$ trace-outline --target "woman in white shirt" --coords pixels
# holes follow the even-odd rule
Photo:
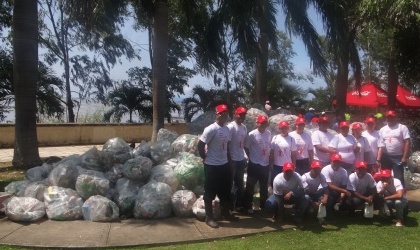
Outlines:
[[[329,145],[329,147],[337,151],[342,157],[341,166],[346,170],[349,176],[355,169],[355,154],[360,152],[360,148],[357,144],[356,140],[353,136],[349,134],[349,124],[346,120],[339,123],[339,133],[333,137]]]
[[[296,119],[295,125],[297,129],[288,134],[295,139],[297,149],[296,158],[295,171],[301,175],[302,175],[310,171],[310,165],[313,160],[314,156],[314,148],[310,134],[304,131],[305,125],[305,119],[300,117]]]
[[[353,135],[357,142],[357,144],[360,148],[360,151],[357,153],[355,153],[355,162],[367,162],[367,158],[368,158],[371,151],[368,140],[364,137],[362,135],[363,128],[361,124],[359,123],[354,123],[352,126],[352,131]]]

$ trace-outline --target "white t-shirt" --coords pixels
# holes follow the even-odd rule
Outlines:
[[[308,189],[311,194],[312,194],[316,193],[319,188],[324,188],[328,186],[325,176],[321,173],[317,176],[319,177],[313,178],[311,177],[310,172],[303,174],[302,177],[302,182],[307,185],[306,189]]]
[[[384,147],[386,152],[390,155],[392,156],[403,155],[404,151],[404,149],[403,144],[405,139],[410,139],[410,136],[408,128],[404,125],[398,123],[390,128],[387,124],[379,130],[380,137],[379,142],[379,147]]]
[[[259,132],[258,129],[255,129],[250,132],[245,141],[245,147],[249,149],[249,160],[253,162],[254,163],[264,166],[268,166],[269,164],[269,157],[271,149],[270,143],[271,141],[271,132],[267,130],[266,130],[262,133]]]
[[[284,173],[281,173],[277,175],[274,179],[273,184],[273,193],[276,195],[284,195],[291,191],[295,192],[299,190],[300,188],[302,189],[306,188],[306,183],[302,183],[302,181],[301,176],[297,173],[295,171],[292,177],[288,182],[284,177]]]
[[[334,136],[334,135],[327,131],[325,132],[318,130],[317,130],[312,133],[311,139],[314,146],[319,145],[323,147],[328,148],[330,142]],[[314,149],[314,159],[324,162],[329,162],[330,160],[330,155],[331,154],[322,152],[316,149],[316,146]]]
[[[355,159],[354,148],[357,143],[355,139],[352,135],[347,135],[345,138],[342,134],[338,134],[333,137],[333,138],[328,146],[336,150],[342,157],[342,161],[349,164],[353,164],[355,163]]]
[[[336,170],[335,172],[330,163],[330,165],[325,166],[321,171],[321,175],[322,173],[325,177],[327,183],[331,183],[336,186],[340,187],[344,187],[347,185],[348,179],[347,171],[341,167]]]
[[[369,145],[371,149],[368,159],[365,159],[368,164],[375,164],[376,162],[378,152],[379,146],[378,148],[379,138],[379,132],[375,130],[371,133],[370,134],[367,130],[363,132],[362,131],[362,136],[364,136],[368,141]]]
[[[367,193],[368,189],[374,188],[376,187],[376,183],[374,179],[371,174],[367,173],[361,178],[360,179],[356,172],[349,175],[349,180],[347,184],[347,189],[351,191],[354,191],[358,193],[363,195],[363,194]]]
[[[390,194],[387,194],[387,196],[395,194],[397,191],[401,190],[405,189],[404,188],[400,180],[395,178],[393,178],[393,185],[389,185],[386,187],[386,191]],[[383,183],[384,182],[380,181],[376,184],[376,188],[378,193],[382,191],[383,187]],[[405,198],[406,195],[404,193],[403,197]]]
[[[291,156],[291,152],[297,150],[296,143],[294,138],[288,135],[284,137],[280,134],[278,134],[273,137],[271,141],[271,147],[273,150],[274,165],[280,166],[284,166],[282,165],[287,162],[292,162]]]
[[[371,152],[371,148],[370,148],[368,140],[362,136],[360,138],[356,139],[358,143],[357,145],[360,147],[360,151],[359,152],[355,154],[355,162],[360,161],[366,161],[364,158],[365,153]]]
[[[242,124],[238,124],[237,122],[233,121],[227,125],[230,130],[231,134],[231,140],[229,146],[231,160],[236,161],[241,161],[245,159],[244,143],[247,135],[247,127]]]
[[[206,157],[203,163],[210,165],[223,165],[228,162],[227,153],[228,142],[230,141],[230,132],[228,126],[220,126],[215,122],[204,129],[203,133],[199,139],[207,145],[207,150]]]
[[[309,134],[306,132],[304,132],[300,134],[298,134],[296,130],[289,133],[289,136],[293,137],[295,140],[297,151],[297,155],[296,159],[300,160],[309,158],[308,150],[313,150],[314,147],[313,146],[310,134]]]

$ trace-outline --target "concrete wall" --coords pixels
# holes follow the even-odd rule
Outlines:
[[[39,146],[54,146],[77,145],[84,145],[103,144],[109,139],[116,137],[120,137],[129,143],[132,142],[139,142],[142,140],[150,141],[152,133],[152,124],[37,124],[37,135]],[[0,124],[0,148],[14,148],[15,132],[15,128],[14,124]],[[177,124],[165,124],[165,128],[178,133],[179,135],[188,133],[187,127],[185,123],[181,123]]]

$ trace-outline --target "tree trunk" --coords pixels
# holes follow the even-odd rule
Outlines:
[[[388,109],[395,109],[397,100],[396,98],[398,82],[398,74],[396,68],[396,60],[395,51],[393,46],[391,46],[390,53],[389,52],[388,72]]]
[[[70,76],[70,68],[68,58],[69,57],[65,55],[65,78],[66,98],[66,104],[68,112],[68,122],[70,123],[74,123],[75,121],[75,115],[73,109],[74,106],[73,103],[71,96]]]
[[[166,107],[166,90],[167,72],[168,44],[169,38],[168,31],[169,27],[168,20],[168,0],[158,0],[155,5],[153,31],[154,31],[153,46],[153,61],[152,65],[153,75],[153,120],[152,143],[155,143],[157,138],[158,130],[164,127],[164,122]]]
[[[347,92],[348,84],[348,75],[349,69],[348,71],[349,57],[349,50],[347,45],[343,44],[342,50],[340,58],[338,58],[338,65],[336,83],[336,114],[340,116],[340,117],[344,115],[347,106],[346,101]]]
[[[268,54],[268,38],[266,33],[261,33],[259,38],[258,45],[259,48],[256,54],[256,102],[263,105],[267,99],[267,76]]]
[[[38,21],[37,0],[14,0],[13,23],[12,27],[13,31],[13,80],[15,95],[15,140],[13,161],[13,165],[17,167],[30,168],[42,164],[39,154],[36,127],[36,114],[37,110],[36,105],[37,78],[38,72]]]

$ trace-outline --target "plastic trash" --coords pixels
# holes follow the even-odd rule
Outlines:
[[[139,145],[135,148],[133,149],[132,153],[133,157],[143,156],[148,157],[150,157],[150,152],[151,142],[148,142],[144,140],[142,140]]]
[[[32,182],[37,181],[41,181],[48,177],[49,173],[52,171],[53,167],[53,166],[46,163],[45,162],[42,166],[38,166],[33,168],[28,169],[25,174],[25,179],[30,181]]]
[[[151,174],[149,180],[150,181],[155,180],[153,181],[162,182],[168,184],[172,189],[174,192],[178,189],[179,183],[178,179],[172,167],[168,165],[157,165],[151,169]]]
[[[60,164],[51,171],[48,177],[48,185],[51,186],[59,186],[59,187],[75,189],[75,185],[77,180],[77,177],[81,174],[88,171],[79,166],[72,165]]]
[[[92,196],[97,195],[106,196],[110,187],[109,182],[104,173],[92,170],[88,170],[86,173],[82,174],[77,177],[76,185],[76,190],[81,197],[86,200],[87,199]]]
[[[140,189],[136,199],[134,210],[134,214],[135,218],[148,219],[166,218],[170,216],[172,212],[172,207],[171,200],[173,192],[169,185],[160,182],[152,181],[140,188]]]
[[[16,195],[30,183],[32,183],[28,180],[24,180],[20,181],[14,181],[8,184],[4,189],[5,192],[12,195]]]
[[[197,145],[199,141],[199,136],[190,134],[183,134],[178,137],[172,144],[172,148],[175,153],[184,152],[192,153],[193,154],[198,155],[198,152]]]
[[[175,141],[178,137],[179,135],[175,132],[165,129],[166,128],[162,128],[158,130],[156,141],[169,141],[171,143]]]
[[[82,207],[82,211],[84,220],[99,222],[105,222],[114,221],[119,219],[119,209],[117,205],[112,201],[104,197],[99,195],[92,196],[85,201]]]
[[[133,211],[138,192],[145,183],[141,181],[135,180],[131,180],[126,178],[122,178],[117,181],[115,187],[115,191],[113,201],[118,205],[119,209],[120,215],[127,218],[133,216]]]
[[[320,202],[318,209],[317,218],[320,219],[324,219],[326,216],[326,206],[321,203]]]
[[[205,211],[205,207],[204,203],[203,196],[200,196],[193,205],[192,212],[193,210],[193,214],[197,217],[197,219],[204,221],[206,216]],[[216,199],[212,201],[213,215],[214,219],[217,220],[221,218],[221,212],[219,199],[216,196]]]
[[[42,219],[45,215],[45,208],[44,203],[34,198],[28,197],[13,197],[6,201],[6,216],[11,220],[17,222],[33,222]]]
[[[180,153],[179,162],[174,169],[174,171],[179,181],[180,187],[182,189],[192,190],[199,185],[203,185],[204,181],[204,166],[201,158],[189,153]]]
[[[158,141],[153,145],[151,147],[150,151],[152,160],[157,164],[160,164],[173,157],[174,153],[172,149],[172,142],[164,140],[165,141]]]
[[[34,198],[42,202],[44,202],[44,193],[45,191],[48,187],[45,183],[41,181],[36,181],[38,182],[34,182],[30,183],[18,193],[18,196],[21,197],[29,197]]]
[[[110,186],[112,187],[115,186],[116,182],[120,179],[124,177],[123,172],[123,165],[121,164],[115,164],[110,170],[105,173],[105,174],[107,178],[110,182]]]
[[[180,190],[176,192],[172,195],[171,203],[172,201],[172,207],[174,212],[177,217],[189,217],[194,215],[192,209],[193,206],[197,199],[195,194],[192,191],[188,190]]]
[[[364,217],[367,218],[373,218],[374,212],[373,204],[370,204],[366,202],[365,204],[364,213]]]
[[[59,220],[63,221],[83,219],[82,211],[83,201],[76,191],[68,188],[64,188],[56,186],[49,186],[44,194],[44,200],[46,208],[46,213],[49,219],[54,220]]]
[[[106,170],[105,166],[103,161],[102,152],[100,151],[94,146],[80,156],[81,162],[81,166],[84,168],[91,170],[102,171]]]
[[[127,160],[132,158],[132,154],[131,153],[132,149],[131,148],[125,141],[125,140],[119,137],[118,137],[111,139],[106,142],[103,147],[102,152],[103,161],[106,169],[110,169],[117,163],[124,164]]]
[[[131,159],[128,160],[124,163],[123,168],[123,172],[124,176],[130,179],[147,181],[151,173],[151,168],[152,170],[153,163],[149,158],[141,156]]]

